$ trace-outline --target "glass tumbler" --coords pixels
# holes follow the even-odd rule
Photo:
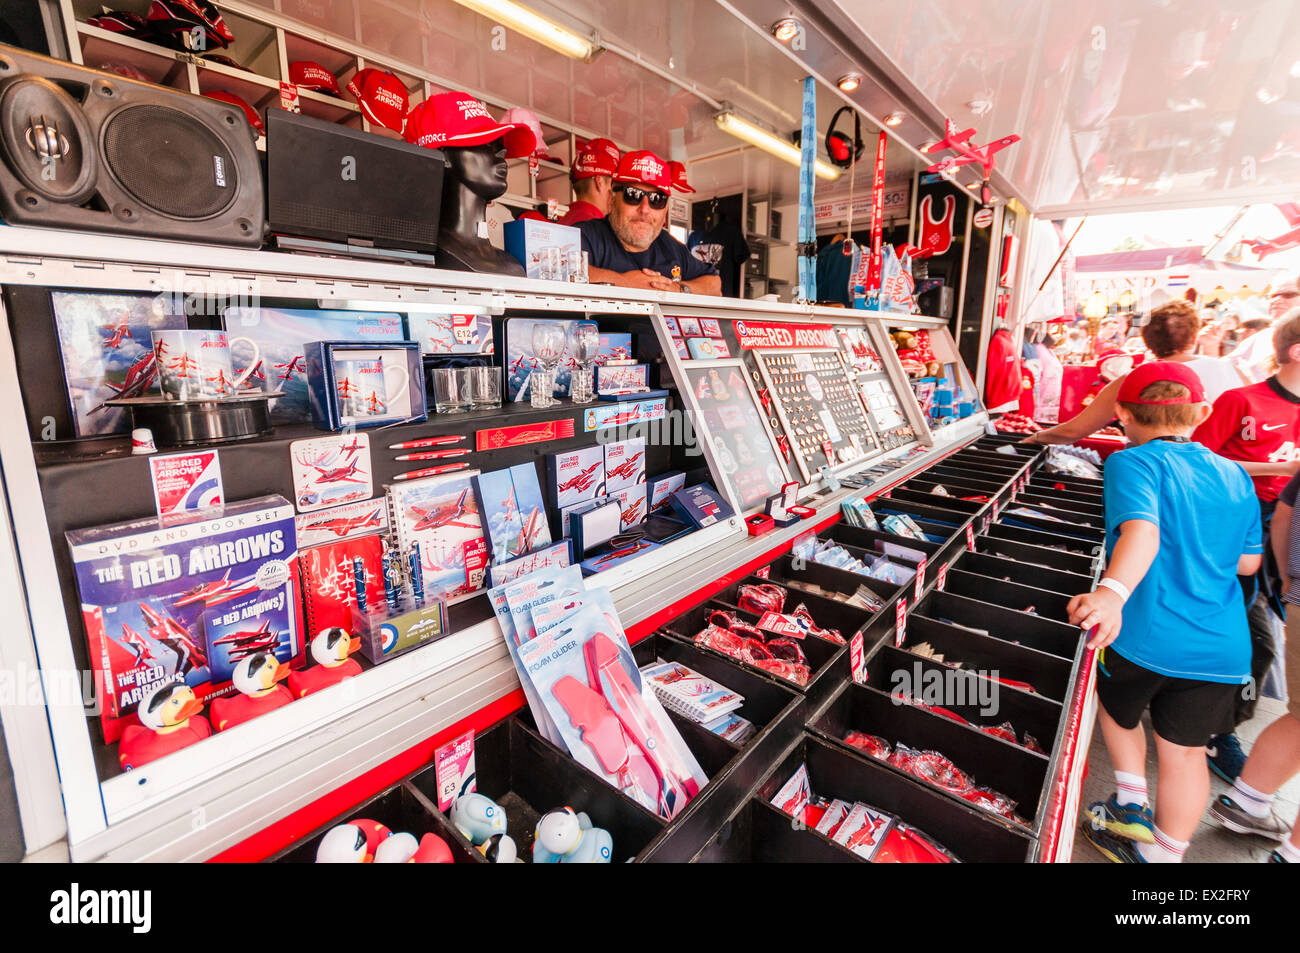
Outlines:
[[[435,414],[454,414],[468,411],[472,404],[471,368],[434,368],[431,372],[434,394],[434,402]]]
[[[501,407],[500,374],[500,369],[494,366],[469,367],[471,404],[473,409],[489,409]]]

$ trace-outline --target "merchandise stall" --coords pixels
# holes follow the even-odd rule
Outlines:
[[[993,433],[949,318],[630,289],[584,282],[526,245],[507,269],[445,270],[429,246],[399,255],[316,245],[261,247],[262,191],[218,223],[109,234],[94,215],[130,216],[112,202],[49,228],[37,210],[0,231],[0,387],[11,412],[0,421],[12,603],[24,612],[2,639],[5,660],[41,673],[45,720],[0,703],[9,750],[19,752],[21,831],[30,851],[63,847],[71,860],[315,860],[340,824],[362,819],[442,845],[451,860],[504,859],[503,834],[522,859],[535,859],[534,829],[562,804],[588,815],[607,861],[891,860],[1067,861],[1092,719],[1092,661],[1063,604],[1097,577],[1102,528],[1099,484],[1047,471],[1046,456]],[[266,134],[216,164],[218,179],[275,183],[280,108],[369,136],[383,115],[283,81],[290,63],[309,57],[344,82],[375,66],[363,47],[239,2],[228,11],[243,44],[236,67],[118,35],[80,2],[61,3],[72,61],[114,57],[172,91],[236,94],[266,118]],[[666,665],[735,698],[725,720],[702,716],[651,675]],[[516,160],[505,172],[515,205],[569,199],[564,177]],[[414,106],[444,91],[412,58],[387,60]],[[541,123],[541,144],[571,158],[581,130],[561,119]],[[490,803],[502,827],[486,838],[457,808]],[[476,791],[449,760],[471,737]],[[968,691],[968,705],[926,696],[927,684]],[[239,116],[221,97],[203,106],[216,124]],[[394,143],[382,157],[397,164],[420,152]]]

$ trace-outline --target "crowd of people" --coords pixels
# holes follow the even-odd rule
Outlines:
[[[1216,323],[1210,331],[1190,302],[1175,301],[1153,311],[1138,333],[1150,358],[1106,385],[1077,417],[1025,438],[1033,444],[1072,443],[1118,421],[1128,445],[1106,459],[1104,487],[1108,564],[1098,588],[1070,602],[1071,621],[1090,631],[1090,646],[1098,649],[1099,726],[1115,766],[1116,793],[1089,808],[1083,834],[1109,859],[1121,862],[1180,862],[1205,810],[1211,770],[1233,786],[1210,805],[1210,816],[1231,831],[1280,841],[1269,862],[1300,861],[1300,835],[1273,807],[1277,789],[1300,772],[1300,584],[1300,388],[1300,291],[1293,279],[1274,290],[1266,326],[1243,336],[1241,327]],[[1287,711],[1262,733],[1247,757],[1235,729],[1254,715],[1257,699],[1278,654],[1290,693]],[[1153,811],[1145,778],[1146,738],[1139,719],[1149,710],[1156,742],[1157,790]]]

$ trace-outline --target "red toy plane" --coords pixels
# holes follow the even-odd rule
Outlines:
[[[465,508],[471,490],[467,488],[459,494],[455,502],[439,504],[428,508],[413,506],[408,508],[411,514],[417,521],[413,531],[435,528],[448,525],[471,529],[479,528],[470,524],[459,522],[460,517],[471,514],[474,510]]]
[[[121,343],[123,337],[132,338],[128,325],[128,319],[124,317],[121,321],[104,329],[110,334],[105,343],[106,348],[117,349]]]
[[[562,493],[570,490],[585,491],[594,479],[593,475],[595,470],[602,465],[599,461],[557,486],[557,490]]]
[[[639,540],[628,546],[608,553],[596,560],[594,565],[598,566],[610,561],[630,556],[650,547],[652,544],[646,540]]]
[[[302,356],[295,356],[291,361],[286,364],[275,364],[273,369],[284,371],[279,377],[280,380],[287,380],[291,379],[295,371],[303,372],[304,368],[298,365],[305,360]]]
[[[951,148],[957,155],[947,157],[927,168],[927,172],[944,173],[966,164],[975,163],[982,168],[981,202],[987,206],[992,198],[989,181],[995,166],[994,154],[1020,140],[1020,135],[1007,136],[981,147],[971,142],[975,131],[972,127],[958,133],[951,119],[945,119],[945,138],[933,145],[922,148],[920,152],[929,153]]]
[[[239,583],[230,581],[230,569],[222,579],[212,582],[201,583],[184,593],[173,605],[178,608],[193,604],[199,601],[206,601],[220,593],[225,592]]]
[[[382,508],[377,508],[368,515],[356,517],[337,517],[310,524],[305,528],[323,530],[332,532],[341,538],[354,530],[372,527],[378,528],[381,524],[380,515]]]
[[[317,484],[323,483],[344,482],[362,483],[367,482],[363,479],[358,478],[359,461],[354,461],[346,467],[324,468],[313,464],[312,468],[317,470],[320,476],[313,482]]]
[[[643,452],[638,452],[625,459],[625,461],[607,472],[607,481],[620,477],[630,477],[635,473],[636,469],[637,461],[643,456]]]

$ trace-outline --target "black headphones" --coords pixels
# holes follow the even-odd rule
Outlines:
[[[825,146],[830,162],[838,168],[846,169],[861,160],[866,148],[861,137],[861,115],[852,107],[846,105],[839,108],[834,114],[825,138]],[[851,143],[848,136],[835,129],[841,114],[847,111],[852,113],[854,122],[854,134]]]

